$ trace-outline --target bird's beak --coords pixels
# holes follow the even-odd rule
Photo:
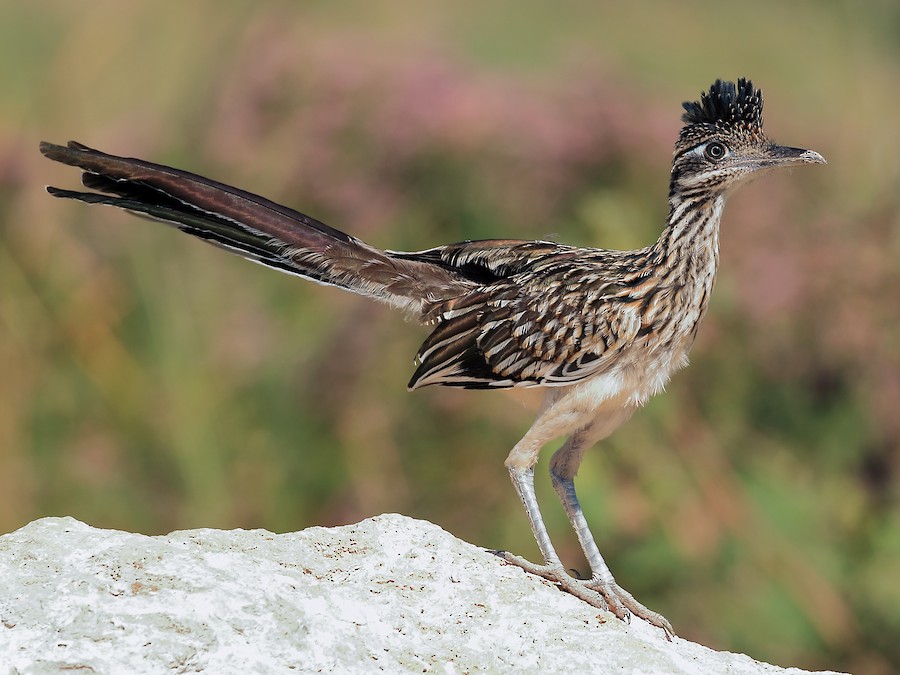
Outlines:
[[[746,158],[742,165],[753,178],[765,174],[774,169],[797,166],[805,164],[823,164],[827,163],[822,155],[812,150],[782,146],[772,145],[762,151],[759,155],[755,154]]]
[[[767,160],[762,162],[762,166],[775,167],[783,167],[794,166],[804,164],[826,164],[827,162],[821,154],[812,150],[782,146],[774,146],[770,150]]]
[[[757,150],[743,158],[737,157],[733,166],[741,169],[742,173],[738,181],[730,184],[728,189],[755,179],[766,174],[775,169],[791,167],[807,164],[827,164],[823,156],[817,152],[805,149],[774,145],[770,146]]]

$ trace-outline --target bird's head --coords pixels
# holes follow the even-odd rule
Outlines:
[[[670,190],[672,195],[689,196],[693,194],[724,194],[752,178],[775,168],[806,164],[825,163],[825,159],[815,151],[777,145],[769,140],[763,130],[763,96],[761,90],[755,89],[749,80],[742,78],[736,83],[717,80],[707,92],[702,93],[699,101],[682,103],[685,111],[681,119],[685,122],[675,146]]]

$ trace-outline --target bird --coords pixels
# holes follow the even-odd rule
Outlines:
[[[688,354],[707,309],[718,270],[720,220],[727,197],[747,181],[779,168],[826,163],[816,151],[774,144],[763,131],[763,94],[750,80],[741,77],[735,82],[718,79],[695,101],[683,102],[682,126],[674,147],[668,196],[668,214],[658,241],[636,250],[615,250],[567,245],[546,240],[471,240],[410,252],[379,249],[304,214],[253,194],[189,172],[137,159],[107,154],[73,141],[64,146],[41,142],[40,151],[49,159],[81,169],[84,191],[46,187],[51,196],[116,207],[166,224],[265,266],[386,303],[432,328],[418,352],[409,390],[435,385],[475,389],[542,387],[543,398],[533,423],[504,462],[525,511],[543,560],[539,564],[505,551],[495,551],[503,560],[548,580],[566,592],[627,622],[634,615],[663,630],[669,640],[675,635],[669,620],[643,605],[617,583],[591,533],[575,489],[575,475],[587,450],[617,430],[652,396],[662,391],[673,373],[687,365]],[[561,436],[566,439],[550,460],[549,475],[590,567],[590,578],[576,578],[566,571],[548,533],[534,490],[535,467],[541,448]]]

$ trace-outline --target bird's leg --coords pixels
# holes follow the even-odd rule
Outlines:
[[[592,572],[591,578],[583,583],[586,587],[596,591],[605,599],[610,609],[617,617],[627,620],[629,612],[664,630],[668,639],[674,634],[671,625],[662,615],[649,609],[634,599],[632,595],[617,584],[596,543],[590,530],[576,494],[574,478],[584,453],[596,437],[596,430],[593,434],[588,430],[582,430],[571,435],[564,445],[553,455],[550,465],[551,480],[576,534]]]
[[[544,562],[538,565],[508,552],[496,552],[505,560],[529,572],[557,583],[561,589],[598,608],[610,611],[622,620],[627,620],[632,613],[663,629],[668,639],[673,634],[670,624],[663,617],[640,604],[626,591],[618,586],[593,539],[576,496],[573,479],[586,449],[596,441],[606,437],[631,416],[634,408],[611,400],[600,417],[586,423],[584,411],[568,402],[558,391],[547,396],[536,421],[510,453],[506,462],[514,487],[522,502]],[[534,486],[534,470],[540,450],[548,441],[567,434],[571,435],[550,461],[552,480],[592,569],[592,578],[587,580],[576,579],[568,574],[552,544],[537,501]]]
[[[522,568],[526,571],[557,583],[561,589],[598,608],[612,611],[620,618],[625,618],[628,612],[621,603],[612,607],[598,591],[587,586],[585,582],[571,577],[564,568],[552,544],[541,514],[534,488],[534,469],[540,449],[549,440],[567,433],[578,424],[579,418],[574,414],[543,414],[551,408],[551,399],[526,435],[512,450],[506,461],[513,485],[523,504],[537,544],[544,560],[543,564],[535,564],[521,557],[505,552],[496,552],[503,559]]]
[[[535,564],[522,557],[503,551],[495,552],[503,559],[522,568],[527,572],[543,577],[558,584],[561,589],[598,608],[611,611],[624,620],[628,612],[622,607],[614,608],[600,592],[590,587],[583,581],[571,577],[564,568],[551,542],[538,505],[534,489],[534,466],[522,468],[512,465],[507,465],[514,486],[525,508],[535,538],[544,560],[544,564]]]
[[[544,568],[563,571],[562,564],[552,544],[538,505],[534,488],[534,466],[522,469],[515,466],[509,466],[508,468],[514,487],[524,506],[537,544],[544,560],[543,566],[533,564],[523,558],[504,551],[504,559],[514,563],[533,573],[542,574]]]
[[[534,469],[540,451],[544,444],[556,434],[566,433],[567,429],[560,429],[560,420],[547,424],[544,413],[549,407],[549,401],[545,401],[545,405],[535,422],[523,438],[514,447],[507,458],[506,463],[513,485],[523,504],[537,544],[544,560],[544,566],[535,565],[522,558],[503,552],[502,557],[507,560],[518,565],[531,572],[545,576],[542,572],[546,569],[558,570],[565,574],[560,560],[552,544],[541,514],[534,488]]]

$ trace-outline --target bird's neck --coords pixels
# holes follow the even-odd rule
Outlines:
[[[665,228],[653,248],[657,261],[666,267],[682,268],[699,266],[714,276],[718,265],[718,251],[719,225],[726,195],[720,193],[683,196],[676,194],[669,195],[669,212]]]
[[[679,307],[679,318],[675,327],[678,348],[686,353],[695,338],[699,324],[705,314],[717,274],[719,257],[718,245],[719,225],[725,199],[723,194],[702,196],[670,197],[670,209],[666,226],[658,241],[651,248],[651,258],[656,264],[656,277],[660,286],[667,288],[673,306]]]

